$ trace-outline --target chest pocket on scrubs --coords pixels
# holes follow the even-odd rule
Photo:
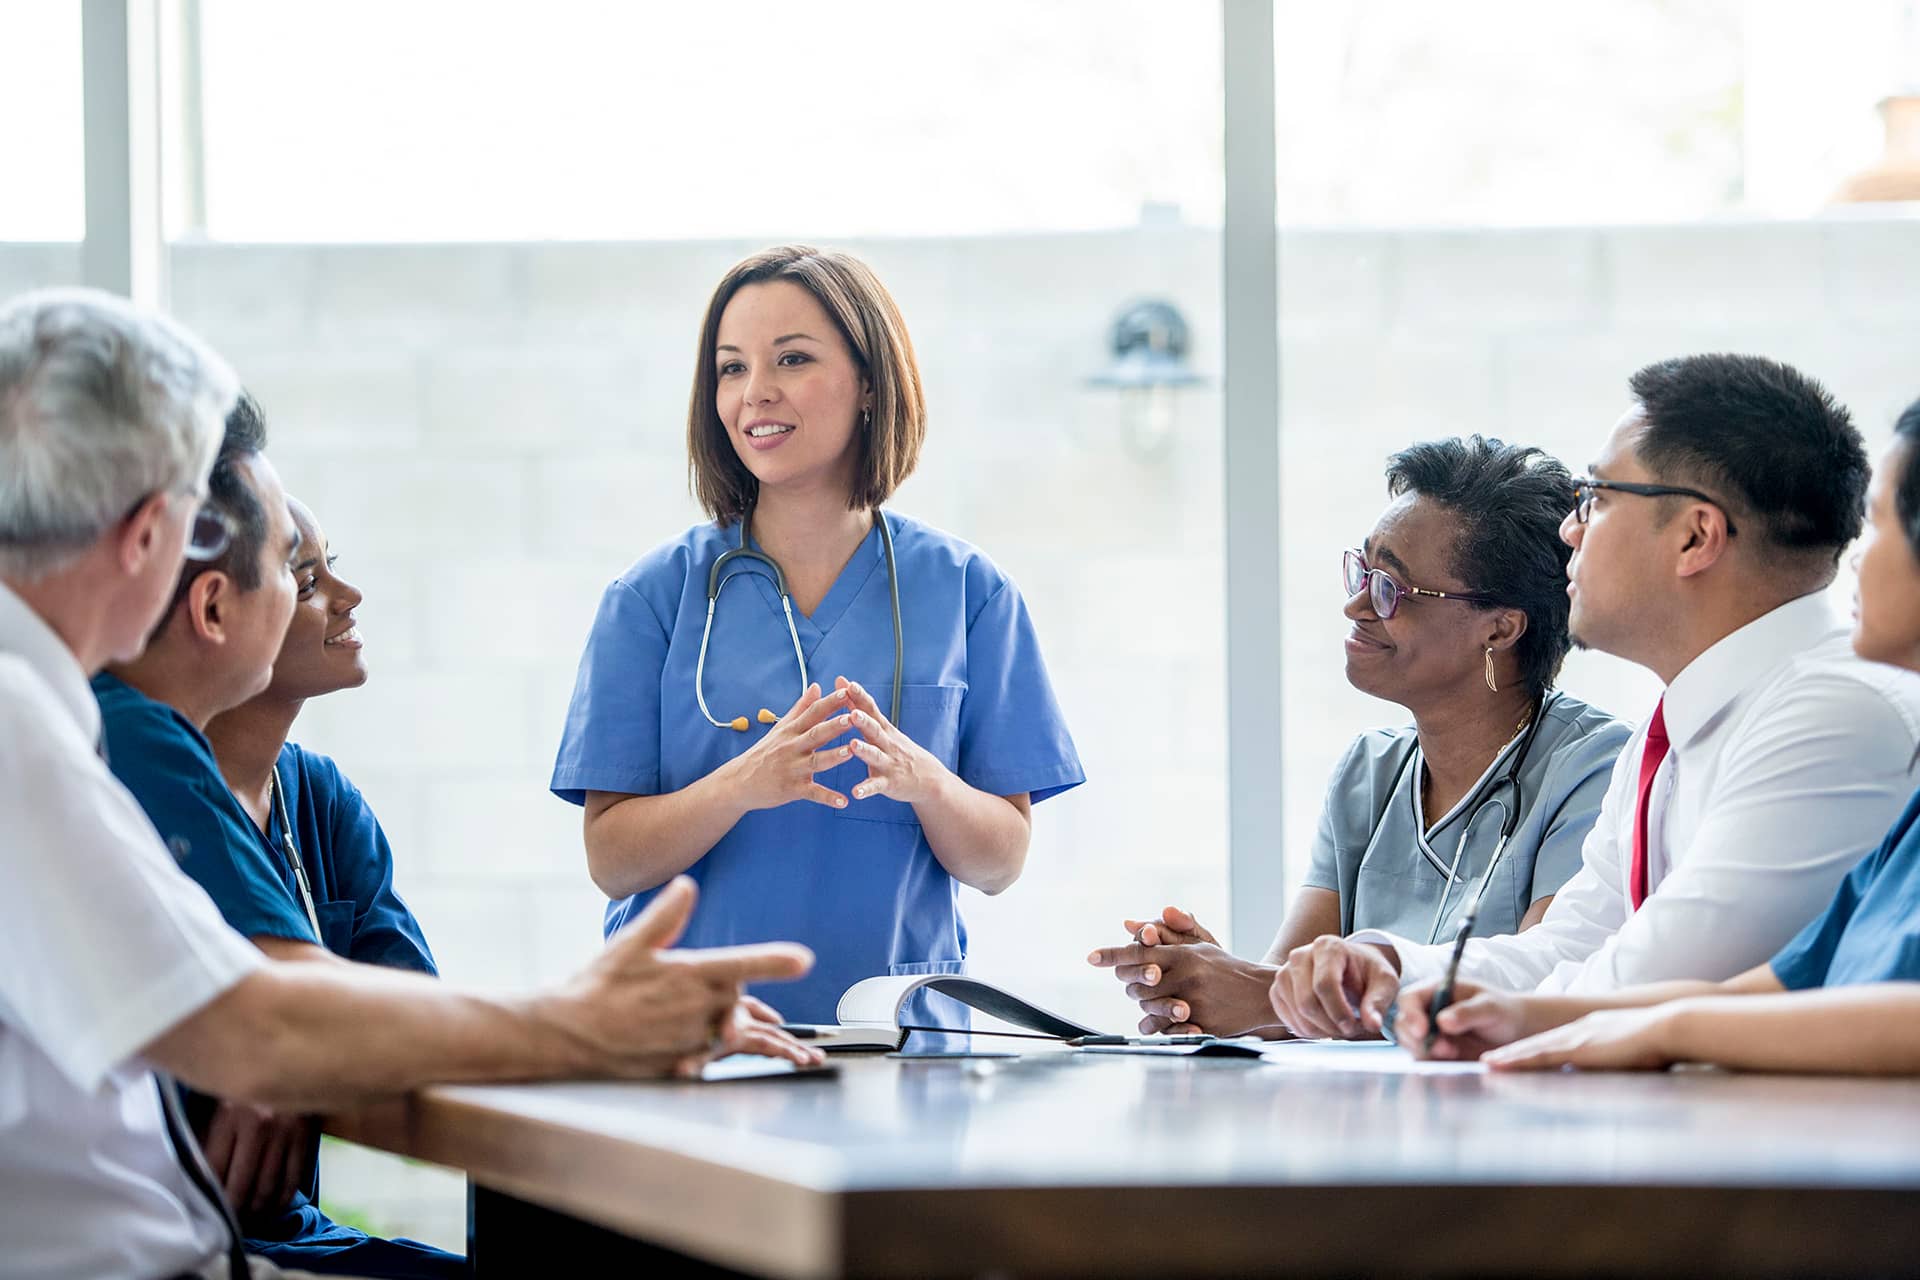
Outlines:
[[[961,685],[901,685],[900,720],[897,728],[950,769],[958,767],[959,717],[967,686]],[[919,822],[911,806],[883,795],[861,800],[851,800],[847,808],[836,812],[848,819],[913,824]],[[817,777],[820,783],[850,796],[852,787],[867,776],[867,766],[856,759]],[[890,681],[871,683],[867,687],[884,712],[891,698]]]

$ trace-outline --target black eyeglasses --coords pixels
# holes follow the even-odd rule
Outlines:
[[[1403,585],[1382,569],[1368,567],[1360,550],[1347,550],[1343,556],[1344,585],[1349,599],[1365,591],[1369,592],[1369,602],[1376,616],[1384,620],[1394,617],[1403,596],[1412,596],[1453,600],[1482,605],[1493,605],[1498,603],[1490,597],[1475,594],[1432,590]]]
[[[1575,496],[1574,517],[1581,525],[1588,522],[1595,493],[1604,490],[1651,497],[1672,496],[1689,497],[1712,505],[1721,510],[1726,519],[1728,536],[1736,534],[1735,526],[1723,503],[1710,495],[1695,489],[1677,486],[1610,481],[1584,477],[1574,480]]]

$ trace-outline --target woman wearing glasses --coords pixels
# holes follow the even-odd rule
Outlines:
[[[1361,547],[1344,554],[1346,676],[1355,688],[1406,708],[1412,724],[1363,732],[1335,769],[1302,888],[1262,961],[1234,957],[1191,914],[1170,906],[1157,920],[1125,922],[1134,943],[1096,950],[1089,962],[1112,969],[1143,1009],[1142,1032],[1281,1035],[1268,995],[1274,969],[1290,951],[1323,935],[1376,927],[1435,941],[1452,937],[1478,900],[1475,935],[1512,933],[1538,922],[1559,886],[1574,873],[1628,726],[1552,687],[1570,645],[1565,570],[1570,551],[1557,532],[1576,496],[1568,470],[1540,451],[1476,437],[1418,443],[1388,460],[1389,504]]]

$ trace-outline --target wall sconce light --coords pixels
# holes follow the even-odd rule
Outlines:
[[[1105,370],[1087,379],[1087,386],[1118,391],[1120,400],[1120,426],[1126,447],[1143,461],[1161,457],[1172,441],[1176,419],[1176,402],[1180,389],[1203,385],[1210,380],[1190,368],[1187,361],[1191,333],[1185,318],[1174,304],[1162,299],[1143,299],[1125,306],[1114,319],[1109,337],[1111,360]]]

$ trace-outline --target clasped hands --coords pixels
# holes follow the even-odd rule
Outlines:
[[[1145,1014],[1138,1025],[1141,1034],[1207,1034],[1231,1037],[1271,1028],[1277,1021],[1267,996],[1272,969],[1243,960],[1218,945],[1216,938],[1191,913],[1169,906],[1157,920],[1123,922],[1135,941],[1126,945],[1096,949],[1087,959],[1097,967],[1110,968]]]
[[[890,722],[865,687],[839,676],[832,692],[823,694],[820,685],[812,683],[759,741],[725,767],[732,771],[747,810],[766,809],[800,799],[840,810],[847,807],[850,797],[816,782],[814,777],[857,758],[867,766],[867,777],[851,789],[852,801],[883,795],[911,805],[932,797],[952,776],[942,763]],[[855,738],[830,750],[826,744],[852,731]]]
[[[1094,950],[1088,962],[1112,969],[1145,1014],[1139,1025],[1141,1034],[1286,1034],[1317,1038],[1369,1039],[1385,1035],[1388,1008],[1394,1011],[1393,1038],[1416,1056],[1455,1061],[1482,1059],[1496,1070],[1532,1070],[1574,1066],[1592,1069],[1642,1069],[1662,1067],[1673,1061],[1674,1005],[1580,1013],[1565,1001],[1486,988],[1457,980],[1450,1004],[1434,1019],[1429,1012],[1439,980],[1402,985],[1396,956],[1385,948],[1328,935],[1293,949],[1279,966],[1254,964],[1227,953],[1190,913],[1169,906],[1156,921],[1124,921],[1133,943]]]
[[[1257,1032],[1271,1036],[1362,1039],[1381,1035],[1381,1016],[1399,991],[1399,972],[1381,950],[1329,935],[1292,950],[1281,965],[1257,964],[1232,955],[1188,912],[1169,906],[1157,920],[1123,922],[1136,941],[1129,945],[1097,949],[1088,958],[1097,967],[1110,967],[1146,1015],[1139,1024],[1142,1034],[1206,1034],[1233,1036]]]

